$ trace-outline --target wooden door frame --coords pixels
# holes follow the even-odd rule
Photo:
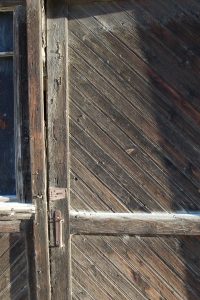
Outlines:
[[[26,242],[27,252],[29,255],[28,262],[29,284],[31,289],[30,294],[31,299],[41,299],[43,300],[51,298],[50,277],[49,248],[48,225],[47,195],[46,172],[46,161],[45,132],[44,109],[43,80],[42,45],[42,1],[38,0],[11,0],[7,1],[1,0],[0,6],[14,7],[18,5],[26,5],[27,37],[27,57],[28,105],[29,109],[28,113],[29,127],[30,150],[31,192],[32,204],[14,203],[3,203],[0,207],[0,232],[5,233],[18,232],[22,230],[26,236]],[[31,221],[35,215],[34,222]]]
[[[51,298],[50,277],[49,248],[48,221],[47,194],[46,156],[45,135],[44,104],[43,73],[42,48],[42,11],[43,1],[37,0],[26,0],[27,18],[27,39],[28,73],[28,92],[29,114],[29,126],[30,148],[31,170],[32,194],[32,201],[36,208],[36,213],[33,227],[35,262],[35,280],[35,295],[33,290],[32,293],[37,299],[46,300]]]
[[[52,299],[71,299],[71,266],[70,237],[72,234],[97,235],[129,235],[133,236],[138,235],[148,236],[171,235],[200,235],[200,215],[191,212],[191,214],[167,213],[118,213],[92,212],[80,212],[70,211],[69,205],[70,203],[70,191],[69,168],[70,164],[69,137],[69,108],[68,85],[68,0],[47,0],[47,8],[46,12],[47,20],[47,39],[46,43],[47,49],[46,57],[47,67],[47,129],[47,154],[48,166],[47,170],[48,186],[48,205],[53,217],[56,211],[60,211],[63,222],[63,230],[62,234],[63,244],[58,247],[55,242],[55,230],[54,223],[49,222],[50,242],[50,259]]]
[[[68,191],[70,190],[69,169],[69,112],[68,89],[68,17],[68,0],[48,0],[46,9],[47,25],[46,23],[47,31],[46,43],[47,49],[46,55],[47,81],[47,108],[46,112],[47,118],[47,145],[48,166],[47,170],[48,186],[48,202],[51,219],[55,221],[55,213],[60,214],[62,230],[60,232],[60,237],[62,241],[56,241],[57,238],[56,233],[57,232],[55,222],[49,222],[50,242],[51,293],[52,299],[71,299],[71,265],[70,242],[69,219],[69,210],[70,196]]]

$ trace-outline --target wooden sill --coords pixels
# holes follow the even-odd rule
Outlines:
[[[0,206],[0,233],[13,233],[20,232],[22,228],[22,224],[26,221],[33,219],[35,214],[35,206],[31,204],[27,204],[15,202],[3,203],[1,201]]]
[[[0,58],[14,57],[12,56],[14,56],[14,52],[0,52]]]
[[[14,195],[7,195],[5,196],[0,196],[0,203],[15,202],[19,202],[16,196]]]

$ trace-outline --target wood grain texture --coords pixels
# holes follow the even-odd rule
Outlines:
[[[24,220],[34,218],[35,212],[35,206],[31,204],[15,203],[0,203],[0,218],[1,222],[3,220],[7,221],[12,220]]]
[[[200,5],[198,1],[178,0],[162,1],[130,0],[128,1],[85,1],[81,4],[73,0],[69,7],[69,79],[71,176],[70,203],[73,210],[78,214],[81,209],[88,212],[115,213],[127,213],[168,212],[173,213],[180,211],[184,214],[190,211],[198,211],[200,206],[199,195],[200,162],[199,125],[200,115],[199,96],[199,59],[200,47],[198,34]],[[188,300],[199,299],[200,292],[198,283],[200,271],[199,258],[199,237],[182,236],[172,237],[130,237],[122,234],[130,230],[128,226],[113,225],[111,231],[121,230],[122,236],[90,236],[94,223],[91,222],[88,226],[87,236],[77,235],[72,236],[72,253],[73,295],[74,299],[100,299],[121,299],[169,299]],[[105,232],[109,222],[103,224],[101,230]],[[80,222],[79,230],[84,230],[84,222]],[[100,292],[98,286],[99,282],[103,288]],[[173,227],[179,231],[180,227]]]
[[[28,278],[27,261],[25,241],[23,233],[12,233],[8,234],[1,234],[0,237],[1,250],[0,251],[0,262],[1,266],[0,275],[0,299],[14,299],[12,298],[19,299],[29,299],[29,289]]]
[[[119,3],[113,4],[98,5],[90,4],[87,8],[79,6],[71,10],[70,44],[70,76],[71,116],[72,120],[71,131],[72,135],[75,139],[78,155],[82,155],[81,161],[86,157],[85,149],[95,160],[99,161],[99,166],[107,177],[112,176],[130,192],[130,205],[135,209],[136,198],[141,198],[139,209],[160,210],[171,210],[172,199],[176,209],[198,209],[199,194],[198,189],[198,181],[195,177],[199,170],[190,175],[183,166],[188,160],[183,156],[188,155],[189,161],[196,155],[190,151],[192,143],[196,149],[198,138],[198,128],[187,121],[189,109],[183,119],[181,111],[166,98],[165,92],[160,90],[149,76],[149,71],[153,72],[153,62],[148,64],[142,49],[133,48],[139,37],[139,30],[143,33],[145,27],[148,41],[156,38],[147,35],[148,28],[143,19],[138,21],[134,19],[130,13],[131,9],[139,13],[138,6],[134,3],[128,5]],[[103,28],[104,23],[112,29],[112,25],[116,28],[112,33]],[[105,182],[113,191],[112,180],[110,179]],[[170,114],[174,111],[176,118],[170,121]],[[120,18],[127,22],[120,28]],[[132,32],[131,25],[138,29],[138,37],[136,29]],[[117,196],[123,202],[122,192]],[[196,84],[194,78],[190,79],[191,84]],[[178,147],[185,147],[182,152],[178,151]],[[168,55],[171,57],[165,49],[164,57]],[[119,169],[113,167],[116,161]],[[96,18],[92,17],[92,13],[97,14]],[[199,155],[197,150],[196,154],[197,162]],[[164,48],[156,40],[160,48]],[[192,164],[192,168],[196,168],[196,164]],[[193,135],[197,132],[196,139]],[[91,152],[87,147],[90,145]],[[192,117],[195,112],[194,107]],[[114,11],[115,15],[110,14]],[[127,34],[130,39],[126,38]]]
[[[38,0],[27,0],[27,18],[28,60],[28,90],[29,112],[29,125],[31,164],[32,201],[36,206],[36,216],[34,224],[35,262],[36,260],[36,272],[32,276],[36,276],[37,292],[37,299],[50,299],[50,278],[49,255],[48,221],[47,210],[46,178],[45,138],[44,108],[43,85],[43,75],[42,52],[42,3]]]
[[[1,219],[0,224],[0,233],[7,233],[20,232],[21,230],[21,222],[19,221],[12,221],[4,220],[2,221]]]
[[[144,213],[116,213],[102,212],[70,211],[70,230],[72,234],[109,235],[145,235],[149,236],[170,235],[200,235],[200,214],[177,214],[155,213],[150,214]]]
[[[48,126],[47,130],[48,150],[48,177],[49,199],[48,197],[49,210],[54,217],[54,210],[60,210],[64,221],[62,224],[62,233],[63,247],[56,247],[55,240],[55,233],[56,231],[55,224],[50,223],[50,250],[51,272],[51,285],[52,299],[71,299],[71,277],[70,273],[71,267],[69,221],[69,212],[70,194],[68,193],[70,184],[69,177],[69,124],[68,117],[69,113],[68,90],[68,8],[67,1],[63,1],[49,0],[47,7],[47,75],[48,79],[47,90],[47,122]],[[62,194],[55,197],[55,193],[52,194],[53,189],[59,189],[60,187],[63,190]]]

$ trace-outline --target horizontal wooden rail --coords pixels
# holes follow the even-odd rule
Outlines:
[[[130,236],[139,235],[145,236],[166,235],[200,235],[200,213],[189,214],[177,213],[114,213],[100,212],[70,211],[70,228],[71,234],[98,235],[132,235]]]
[[[0,221],[11,221],[15,220],[16,221],[27,220],[33,218],[33,217],[35,213],[35,206],[31,204],[19,203],[15,202],[13,203],[0,203]]]
[[[35,206],[31,204],[19,203],[15,202],[5,203],[0,203],[0,233],[9,233],[20,232],[22,228],[22,223],[33,218],[35,214]]]

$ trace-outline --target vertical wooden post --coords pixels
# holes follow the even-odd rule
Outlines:
[[[46,183],[46,169],[45,154],[44,113],[43,80],[42,49],[42,36],[41,13],[42,9],[40,0],[27,0],[27,26],[28,72],[29,119],[30,133],[30,144],[32,187],[32,196],[33,202],[36,206],[36,216],[34,224],[34,242],[35,250],[36,272],[37,295],[37,299],[45,300],[46,299],[50,299],[50,279],[49,256],[48,222]]]
[[[51,277],[52,299],[71,299],[70,264],[70,243],[69,220],[69,192],[63,194],[63,191],[69,191],[69,147],[68,102],[68,13],[68,4],[66,0],[47,0],[47,76],[48,80],[47,87],[47,100],[48,132],[47,136],[48,142],[48,168],[49,208],[52,213],[53,218],[58,210],[65,223],[62,223],[61,238],[63,246],[56,248],[56,240],[55,236],[58,232],[54,223],[50,223],[50,245]],[[52,190],[56,192],[52,198]]]

